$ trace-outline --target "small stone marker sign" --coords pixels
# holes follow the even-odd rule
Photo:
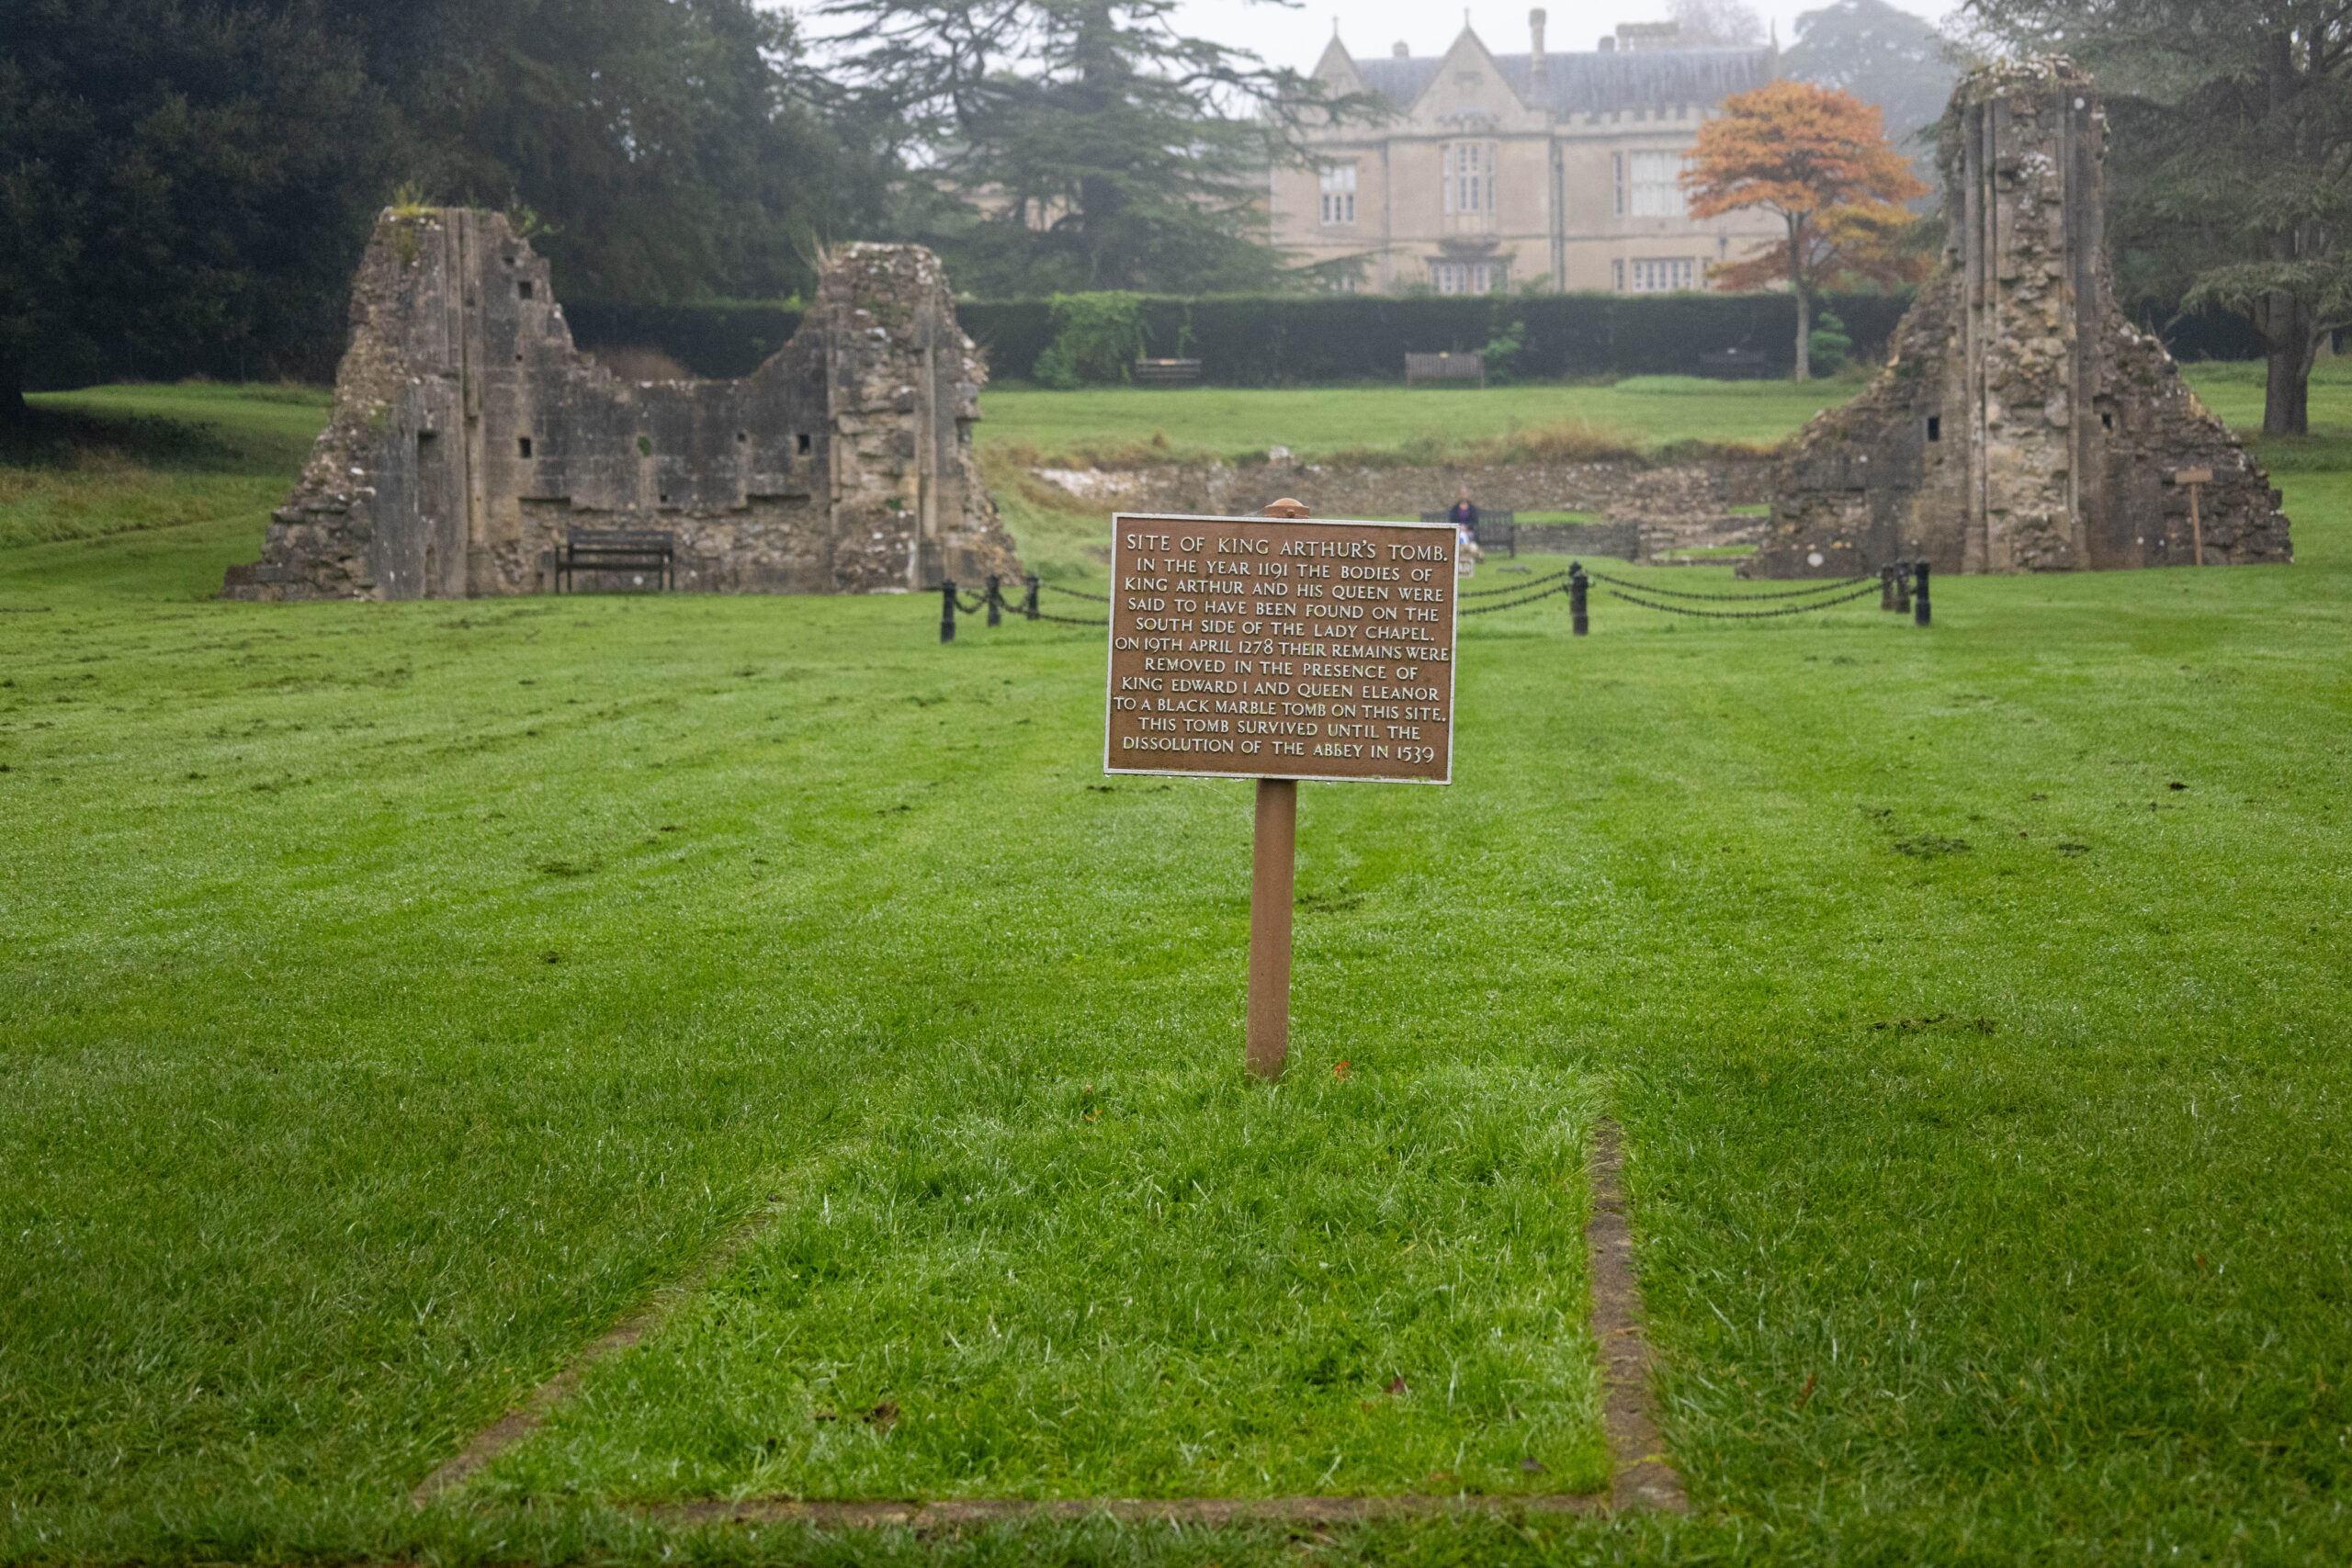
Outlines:
[[[1114,517],[1105,761],[1106,773],[1343,781],[1451,782],[1457,533],[1450,524],[1121,514]]]

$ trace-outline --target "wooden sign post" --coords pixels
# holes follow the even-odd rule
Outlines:
[[[1309,520],[1299,502],[1281,501],[1255,519],[1125,513],[1115,515],[1104,763],[1105,773],[1254,778],[1256,786],[1246,1043],[1249,1069],[1268,1080],[1280,1077],[1287,1053],[1297,787],[1299,780],[1451,783],[1457,534],[1451,525]]]
[[[2211,468],[2177,469],[2174,475],[2175,481],[2188,488],[2192,532],[2193,564],[2203,566],[2201,522],[2199,508],[2199,486],[2211,481],[2212,474]]]

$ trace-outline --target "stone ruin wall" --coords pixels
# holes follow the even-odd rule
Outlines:
[[[447,208],[383,215],[354,279],[352,344],[339,368],[334,409],[292,494],[274,514],[261,562],[230,569],[223,596],[249,600],[467,598],[545,592],[553,588],[555,550],[571,528],[660,530],[675,536],[680,589],[726,592],[886,592],[1021,570],[972,456],[985,362],[959,328],[939,261],[921,246],[855,244],[829,255],[801,331],[752,376],[730,381],[626,382],[574,346],[543,259],[495,213]],[[582,571],[585,587],[611,581]]]
[[[1857,400],[1811,421],[1774,478],[1771,518],[1749,575],[1780,578],[1860,576],[1899,558],[1928,560],[1938,571],[2003,572],[2188,565],[2193,558],[2189,492],[2173,475],[2210,468],[2198,499],[2205,564],[2291,561],[2289,525],[2267,477],[2185,384],[2161,342],[2132,325],[2116,307],[2103,240],[2105,118],[2088,78],[2068,60],[2051,58],[1980,69],[1961,82],[1943,123],[1940,153],[1951,228],[1940,267],[1896,330],[1888,364]]]

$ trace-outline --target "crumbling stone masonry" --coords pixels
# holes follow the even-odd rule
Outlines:
[[[1770,523],[1749,573],[1769,578],[1860,576],[1897,558],[1927,559],[1939,570],[1986,573],[2189,564],[2194,558],[2190,491],[2176,475],[2210,469],[2196,496],[2205,563],[2290,562],[2292,549],[2278,495],[2231,434],[2183,383],[2161,342],[2135,329],[2116,308],[2103,243],[2105,118],[2087,76],[2062,57],[1982,68],[1961,82],[1943,123],[1940,148],[1951,227],[1941,266],[1896,330],[1890,362],[1855,401],[1814,419],[1775,476]]]
[[[973,458],[971,433],[986,365],[958,327],[939,261],[921,246],[856,244],[830,255],[801,331],[752,375],[737,381],[625,382],[574,347],[545,263],[495,212],[446,209],[383,215],[354,280],[352,344],[339,369],[335,408],[294,491],[273,517],[262,562],[229,569],[224,596],[246,600],[460,598],[549,592],[554,554],[569,528],[658,529],[676,536],[678,586],[709,592],[850,592],[896,591],[1020,570]]]

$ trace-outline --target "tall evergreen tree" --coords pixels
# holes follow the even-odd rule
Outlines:
[[[2011,47],[2069,51],[2097,73],[2110,95],[2132,95],[2117,107],[2117,172],[2126,196],[2118,233],[2128,244],[2134,232],[2187,274],[2184,307],[2216,304],[2247,318],[2263,344],[2267,363],[2264,433],[2294,434],[2308,431],[2308,378],[2320,344],[2331,331],[2352,324],[2352,9],[2340,0],[1970,0],[1969,10],[1983,31]]]
[[[836,0],[824,11],[847,24],[841,111],[881,178],[888,180],[898,224],[948,251],[963,287],[992,294],[1135,288],[1194,291],[1279,286],[1289,270],[1264,238],[1266,179],[1275,159],[1302,155],[1295,133],[1317,118],[1369,112],[1364,102],[1328,100],[1317,81],[1175,29],[1173,0]]]
[[[366,47],[369,68],[401,113],[399,161],[405,175],[435,200],[531,209],[561,289],[594,297],[639,299],[786,292],[808,281],[807,260],[837,220],[833,144],[809,103],[792,19],[746,0],[424,0],[395,9],[373,0],[327,0]]]
[[[256,373],[337,335],[349,269],[383,186],[389,114],[353,49],[336,36],[315,0],[0,0],[0,417],[21,421],[27,369],[88,376],[194,364],[228,374]]]

